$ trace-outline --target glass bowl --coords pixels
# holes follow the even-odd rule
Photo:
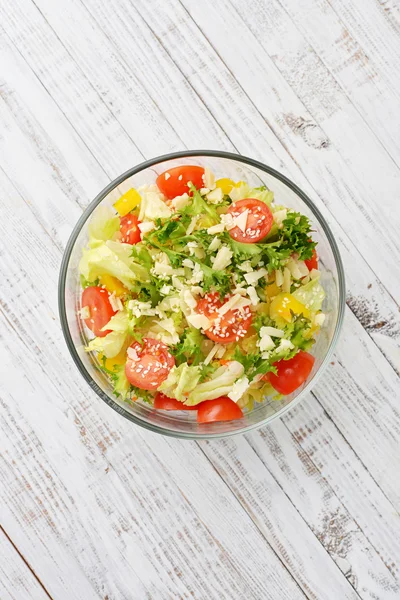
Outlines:
[[[71,355],[82,375],[98,396],[118,413],[134,423],[158,433],[171,436],[192,439],[223,437],[246,432],[269,423],[297,404],[312,388],[328,363],[332,354],[342,325],[345,303],[345,287],[343,267],[337,246],[329,227],[318,210],[304,192],[282,174],[255,160],[231,153],[199,150],[174,153],[149,160],[127,171],[112,182],[93,200],[77,223],[67,244],[62,262],[59,281],[59,309],[63,332]],[[168,169],[181,164],[196,164],[209,167],[217,178],[226,177],[235,180],[244,180],[254,187],[265,185],[274,192],[276,202],[296,210],[308,216],[315,231],[313,238],[317,241],[322,283],[326,293],[323,309],[327,316],[312,351],[315,361],[312,373],[306,383],[290,395],[278,400],[267,398],[244,416],[241,420],[208,424],[197,424],[195,411],[181,411],[177,412],[156,410],[144,403],[137,401],[133,407],[114,397],[107,376],[100,370],[98,361],[94,355],[83,350],[89,339],[79,316],[81,292],[78,264],[88,239],[87,226],[92,215],[100,205],[110,206],[130,188],[155,182],[157,175]]]

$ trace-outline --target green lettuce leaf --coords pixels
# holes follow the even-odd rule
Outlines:
[[[215,206],[207,203],[198,190],[192,185],[190,188],[192,192],[192,202],[179,211],[181,215],[187,215],[193,217],[197,216],[200,217],[199,222],[203,228],[207,228],[220,222],[220,219]]]
[[[142,200],[140,204],[139,221],[148,220],[155,220],[158,218],[169,218],[173,212],[171,210],[163,200],[159,192],[155,191],[147,191],[142,194]]]
[[[125,365],[116,365],[112,374],[111,373],[111,378],[113,382],[114,388],[113,392],[117,397],[121,397],[121,399],[126,400],[129,395],[131,387],[130,383],[127,378],[125,372]]]
[[[321,310],[324,298],[325,298],[325,292],[322,286],[319,282],[319,278],[315,278],[308,283],[304,285],[299,288],[292,294],[295,298],[301,302],[312,312],[316,312]]]
[[[103,337],[96,337],[89,342],[87,347],[85,347],[85,351],[96,351],[102,354],[108,358],[112,358],[118,354],[122,349],[127,339],[129,332],[129,317],[127,311],[123,310],[124,311],[119,311],[114,315],[103,329],[104,331],[111,330],[110,333]]]
[[[247,197],[258,199],[263,202],[270,206],[274,198],[274,193],[270,190],[267,189],[266,186],[262,186],[257,188],[253,188],[249,190],[249,196]]]
[[[126,339],[126,334],[116,331],[112,331],[104,337],[96,337],[89,342],[85,349],[86,352],[94,351],[98,352],[102,354],[108,358],[112,358],[116,356],[122,349],[125,343]]]
[[[149,281],[149,274],[146,268],[136,262],[130,257],[131,251],[131,245],[108,241],[99,243],[95,248],[84,249],[79,265],[79,272],[88,281],[94,281],[100,276],[104,274],[109,274],[119,279],[124,286],[131,290],[136,281]]]
[[[201,369],[197,366],[189,366],[186,362],[177,367],[173,367],[169,373],[167,378],[157,389],[169,397],[174,398],[182,402],[186,401],[188,394],[195,389],[199,381],[201,374]]]
[[[230,391],[234,382],[242,376],[244,371],[243,365],[236,361],[231,361],[228,365],[218,368],[211,376],[209,380],[197,385],[197,387],[191,391],[185,403],[187,405],[191,406],[196,405],[205,400],[215,399],[221,396],[227,395]]]
[[[89,247],[96,247],[102,241],[110,240],[119,229],[120,225],[120,219],[110,208],[103,206],[99,206],[95,211],[89,223],[88,229],[89,237]]]
[[[317,244],[311,240],[311,224],[308,218],[300,213],[293,211],[288,211],[286,219],[283,222],[283,229],[280,230],[280,238],[282,241],[282,247],[289,249],[291,254],[296,253],[301,260],[306,260],[311,258],[313,249]]]
[[[179,344],[175,348],[175,358],[178,365],[191,359],[191,364],[195,366],[201,362],[205,357],[201,349],[201,344],[205,338],[200,331],[200,330],[193,327],[188,327],[185,331]]]

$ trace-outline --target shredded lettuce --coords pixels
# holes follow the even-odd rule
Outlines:
[[[204,360],[205,356],[201,349],[201,344],[205,338],[200,331],[201,330],[190,327],[185,330],[179,344],[175,347],[175,358],[178,363],[187,362],[189,359],[195,365]]]
[[[241,185],[233,187],[229,195],[234,203],[235,202],[247,198],[254,198],[266,203],[267,205],[271,205],[274,198],[273,192],[267,189],[266,186],[263,186],[251,188],[247,183],[243,182],[242,181]]]
[[[249,196],[247,197],[254,198],[255,198],[265,203],[269,206],[270,206],[274,198],[274,193],[270,190],[267,189],[266,186],[262,186],[257,188],[253,188],[249,190]]]
[[[322,286],[319,281],[319,278],[315,278],[308,283],[302,286],[292,293],[295,298],[306,306],[312,312],[316,312],[321,310],[324,298],[325,298],[325,292]]]
[[[151,190],[146,191],[142,192],[142,200],[140,206],[139,221],[150,220],[154,220],[158,218],[169,218],[172,213],[171,209],[169,208],[162,198],[162,196],[159,192]]]
[[[186,363],[183,363],[177,367],[173,367],[169,373],[167,379],[159,386],[158,390],[162,392],[169,397],[174,398],[188,405],[186,401],[189,394],[196,388],[201,376],[201,369],[197,366],[190,366]]]
[[[125,371],[125,365],[116,365],[113,372],[111,376],[114,386],[114,393],[117,397],[121,397],[122,400],[126,400],[128,398],[131,386],[126,376]]]
[[[184,404],[191,406],[196,405],[205,400],[211,400],[226,395],[230,392],[235,381],[243,375],[244,371],[243,365],[236,361],[231,361],[227,366],[223,366],[217,369],[211,376],[209,380],[198,385],[189,395]]]
[[[130,256],[132,246],[123,243],[110,241],[105,242],[101,242],[95,247],[83,250],[83,254],[79,266],[80,274],[88,281],[93,281],[103,274],[111,275],[120,280],[123,285],[129,289],[132,289],[137,281],[149,281],[149,274],[146,268],[134,261]]]
[[[193,217],[199,217],[199,223],[203,228],[207,228],[220,222],[220,219],[215,206],[207,203],[196,188],[192,185],[190,188],[192,193],[192,202],[183,208],[180,212],[183,215],[187,215]]]
[[[89,342],[88,346],[84,347],[86,352],[94,351],[98,352],[102,354],[108,358],[112,358],[116,356],[122,349],[125,343],[126,339],[126,334],[116,331],[112,331],[104,337],[96,337]]]
[[[108,358],[114,358],[122,349],[126,343],[129,331],[129,319],[128,312],[124,310],[117,312],[103,328],[103,331],[110,330],[112,331],[104,337],[96,337],[90,341],[88,345],[85,349],[87,352],[95,350]]]
[[[119,229],[120,225],[120,219],[110,208],[103,206],[99,206],[95,211],[91,219],[88,227],[89,239],[89,247],[95,247],[103,241],[110,240]]]

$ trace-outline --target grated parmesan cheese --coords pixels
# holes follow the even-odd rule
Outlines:
[[[275,282],[278,287],[281,287],[283,284],[283,274],[281,269],[277,269],[275,272]]]
[[[196,225],[199,218],[199,217],[197,214],[196,216],[192,217],[191,221],[187,229],[186,234],[189,235],[194,231]]]
[[[247,222],[249,210],[247,209],[234,218],[234,224],[243,232],[245,232],[247,227]]]
[[[146,221],[148,222],[138,223],[138,227],[142,234],[143,233],[147,233],[152,230],[156,227],[154,222],[152,221]]]
[[[246,281],[249,285],[253,285],[258,282],[259,279],[268,275],[268,271],[264,268],[262,268],[257,271],[250,272],[245,274],[244,277]]]
[[[220,215],[221,221],[223,224],[226,230],[229,230],[235,227],[234,220],[231,214],[229,213],[225,214]]]
[[[212,252],[213,251],[217,250],[221,245],[221,241],[218,237],[214,237],[214,238],[209,246],[208,250]]]
[[[228,393],[228,397],[235,402],[239,402],[238,401],[243,395],[245,393],[249,386],[249,381],[247,377],[243,376],[240,378],[233,384],[231,392]]]
[[[250,299],[253,306],[256,306],[260,301],[260,300],[257,293],[255,288],[251,286],[246,288],[247,293]]]
[[[207,194],[207,200],[212,204],[217,204],[222,202],[223,198],[223,193],[222,189],[218,187],[214,189]]]
[[[265,326],[260,328],[260,336],[268,335],[270,336],[282,338],[284,336],[284,332],[283,330],[268,326]]]
[[[207,229],[207,233],[211,235],[218,233],[222,233],[224,230],[224,224],[222,223],[220,223],[210,227]]]
[[[202,329],[206,330],[210,328],[211,326],[211,322],[205,315],[199,314],[191,314],[193,315],[188,315],[186,318],[189,323],[194,327],[197,329]]]
[[[219,349],[220,344],[215,344],[208,354],[204,360],[204,364],[207,365],[210,363]]]
[[[218,270],[222,270],[226,268],[230,264],[233,253],[227,246],[222,246],[218,251],[213,264],[213,269]]]
[[[234,294],[232,297],[217,310],[218,314],[222,316],[230,310],[236,309],[243,308],[250,305],[251,301],[245,298],[238,294]]]
[[[209,188],[211,190],[215,188],[215,176],[213,172],[207,167],[205,167],[203,177],[202,175],[203,182],[205,187]]]
[[[171,202],[171,204],[175,210],[180,210],[189,204],[190,200],[190,199],[189,195],[185,192],[185,193],[179,196],[176,196]]]
[[[272,339],[268,334],[264,334],[257,343],[259,347],[261,352],[271,350],[275,348],[275,344]]]
[[[285,339],[281,339],[280,343],[278,347],[278,351],[284,350],[290,350],[294,348],[294,346],[289,340]]]
[[[109,296],[109,301],[113,310],[116,311],[124,310],[123,309],[123,305],[120,299],[116,296],[115,292]]]

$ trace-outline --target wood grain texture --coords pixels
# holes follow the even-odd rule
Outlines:
[[[1,195],[0,249],[5,269],[1,288],[1,357],[2,393],[1,448],[2,522],[12,542],[5,543],[5,568],[6,593],[15,586],[22,596],[32,576],[32,597],[43,597],[19,551],[53,598],[151,599],[182,598],[328,599],[352,598],[393,600],[399,597],[399,512],[400,354],[398,212],[396,201],[399,189],[398,86],[399,18],[395,3],[370,0],[350,3],[277,0],[249,5],[239,0],[221,2],[89,0],[55,3],[48,0],[8,0],[0,6],[0,175]],[[343,334],[330,368],[306,401],[268,428],[234,440],[193,443],[164,439],[132,426],[108,409],[84,384],[70,360],[61,335],[56,309],[56,284],[62,248],[82,209],[108,180],[144,158],[185,147],[211,147],[243,152],[285,172],[303,188],[325,215],[339,243],[348,276],[348,307]],[[372,14],[381,29],[370,28]]]
[[[49,596],[28,565],[2,529],[0,529],[0,597],[4,600],[48,600]]]

